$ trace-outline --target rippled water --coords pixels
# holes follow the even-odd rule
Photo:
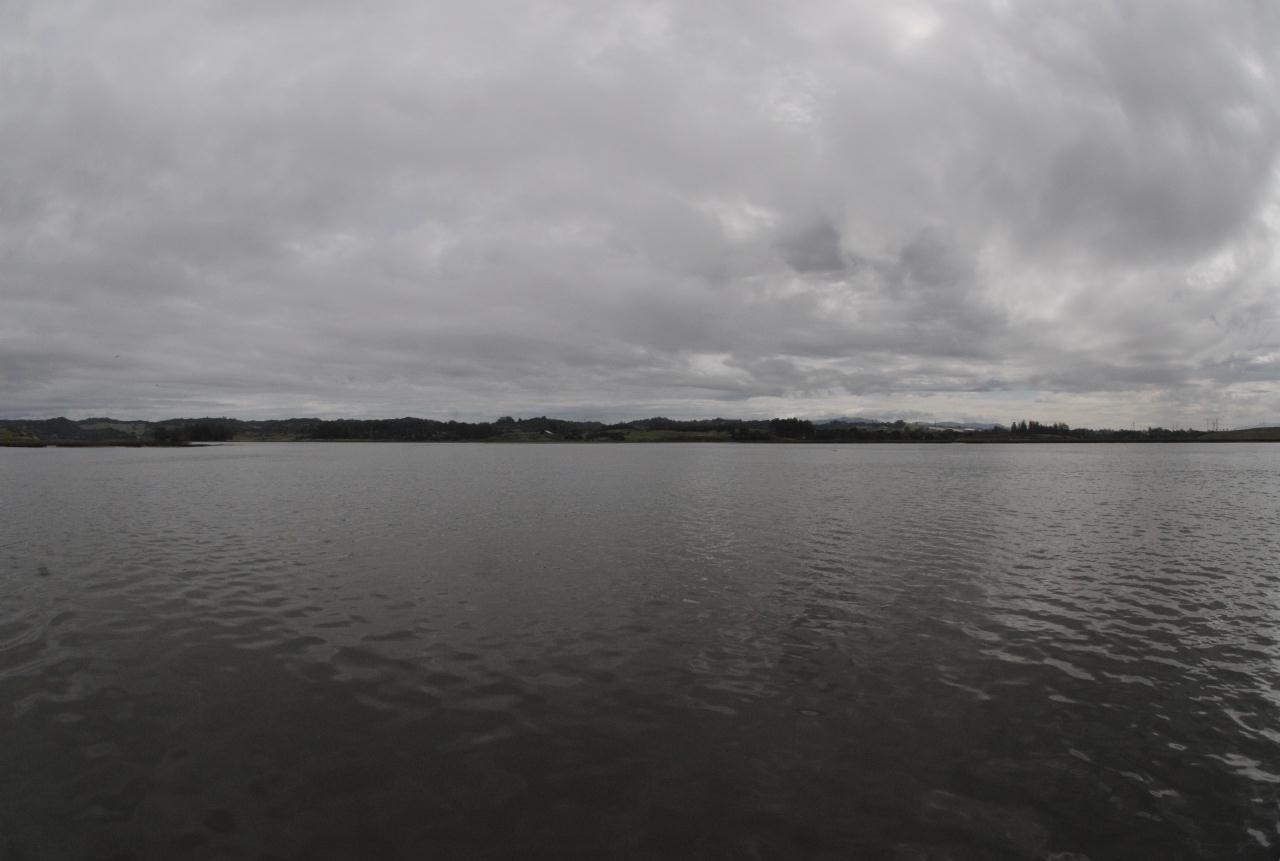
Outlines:
[[[160,858],[792,858],[1011,859],[1074,851],[1095,859],[1279,858],[1280,838],[1280,446],[918,446],[241,444],[185,450],[0,450],[0,857],[8,859]]]

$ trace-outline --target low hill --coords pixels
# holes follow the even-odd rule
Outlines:
[[[1238,441],[1242,442],[1255,441],[1280,441],[1280,427],[1263,427],[1211,432],[1205,434],[1200,438],[1205,441],[1216,441],[1225,442]]]

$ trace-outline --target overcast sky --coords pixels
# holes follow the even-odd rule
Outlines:
[[[1280,5],[1264,0],[1110,2],[541,2],[82,2],[0,0],[0,417],[336,416],[489,419],[505,414],[615,419],[650,416],[860,416],[1008,421],[1021,417],[1096,426],[1280,424],[1280,185]]]

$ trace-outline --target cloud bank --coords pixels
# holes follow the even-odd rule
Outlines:
[[[507,413],[586,417],[892,414],[1005,421],[1022,417],[1100,426],[1280,423],[1280,194],[1278,190],[1280,13],[1273,4],[1181,2],[625,3],[144,3],[0,3],[0,417],[103,414],[147,418],[202,414],[492,418]]]

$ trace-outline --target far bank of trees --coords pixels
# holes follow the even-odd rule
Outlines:
[[[1175,430],[1156,427],[1128,430],[1072,428],[1065,424],[1018,419],[1007,426],[953,426],[896,421],[836,420],[821,422],[795,417],[751,420],[719,418],[683,420],[660,416],[611,424],[546,417],[517,418],[507,415],[493,421],[465,422],[407,417],[388,419],[338,419],[296,418],[258,421],[229,418],[178,418],[155,422],[131,421],[98,418],[75,421],[66,418],[0,421],[0,443],[30,442],[103,444],[138,443],[174,444],[264,440],[451,442],[484,441],[535,442],[555,441],[610,442],[762,442],[793,443],[924,442],[1144,442],[1227,441],[1280,438],[1280,428],[1272,435],[1263,432]]]
[[[157,424],[151,428],[151,438],[154,442],[167,444],[193,442],[223,442],[232,440],[236,434],[230,421],[225,420],[199,420],[194,422],[171,425],[165,424]]]

